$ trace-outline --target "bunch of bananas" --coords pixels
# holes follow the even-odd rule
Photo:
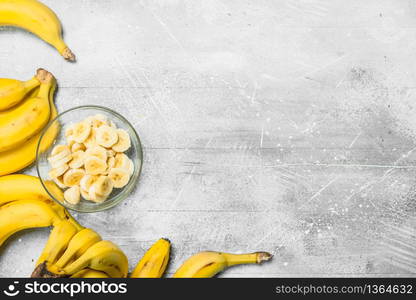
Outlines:
[[[13,234],[25,229],[43,227],[53,227],[47,242],[36,264],[32,277],[54,278],[61,277],[86,278],[123,278],[128,276],[128,261],[126,256],[120,248],[110,241],[102,240],[99,234],[90,228],[84,228],[68,213],[64,207],[54,202],[44,190],[39,179],[33,176],[20,174],[0,176],[0,246]],[[176,272],[173,278],[212,277],[230,266],[241,264],[260,263],[270,259],[271,255],[266,252],[259,252],[247,254],[236,254],[213,252],[200,252],[187,260]],[[159,278],[163,276],[169,261],[171,243],[166,239],[160,239],[148,250],[129,276],[133,278]],[[56,189],[56,193],[63,193],[53,182],[46,182],[48,188]]]
[[[18,171],[33,163],[36,157],[36,148],[43,128],[53,119],[57,116],[57,112],[54,102],[54,94],[56,87],[56,81],[52,74],[43,69],[38,69],[36,75],[32,78],[24,82],[12,79],[0,79],[0,176],[10,174]],[[52,144],[59,130],[59,126],[56,123],[48,132],[45,141],[42,146],[44,150]]]
[[[71,61],[75,61],[75,56],[62,39],[62,29],[60,21],[54,12],[47,6],[36,0],[0,0],[0,26],[15,26],[26,30],[36,35],[57,49],[60,54],[66,59]]]

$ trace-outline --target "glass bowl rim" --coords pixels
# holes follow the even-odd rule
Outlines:
[[[115,115],[128,125],[132,131],[138,143],[137,155],[140,160],[140,166],[136,176],[135,181],[136,182],[138,181],[141,175],[143,162],[143,149],[141,141],[139,136],[136,130],[130,122],[123,116],[119,113],[112,109],[105,107],[97,105],[82,105],[80,106],[73,107],[60,113],[43,128],[37,144],[36,151],[36,168],[37,174],[42,186],[47,193],[52,199],[53,201],[67,209],[73,210],[77,212],[84,213],[91,213],[103,211],[111,208],[115,206],[120,203],[127,198],[127,194],[123,199],[122,197],[119,201],[115,201],[110,204],[106,206],[102,206],[98,205],[96,209],[88,210],[79,209],[67,206],[63,203],[55,198],[51,193],[46,186],[42,177],[40,174],[39,163],[39,153],[41,142],[44,136],[54,122],[64,115],[71,112],[76,110],[89,109],[95,109],[99,110],[104,111],[110,114]],[[130,187],[130,191],[134,186],[134,185]]]

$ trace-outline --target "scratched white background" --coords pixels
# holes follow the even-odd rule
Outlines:
[[[92,1],[44,0],[61,18],[65,32],[65,40],[79,58],[75,64],[67,63],[50,47],[35,37],[21,30],[7,29],[0,31],[0,77],[29,79],[36,68],[43,67],[53,72],[60,82],[56,102],[60,111],[79,105],[96,104],[108,106],[125,115],[137,128],[144,146],[144,163],[142,176],[135,192],[122,205],[102,213],[76,215],[82,224],[93,228],[120,246],[128,256],[132,268],[154,240],[167,236],[174,243],[169,275],[190,255],[201,250],[240,252],[266,250],[276,254],[273,262],[260,266],[244,266],[228,269],[221,277],[273,276],[414,276],[416,272],[416,100],[416,3],[409,0],[325,1],[321,0],[171,1],[96,0]],[[19,234],[3,247],[0,258],[0,276],[28,276],[48,236],[48,229]],[[26,172],[34,175],[33,167]]]

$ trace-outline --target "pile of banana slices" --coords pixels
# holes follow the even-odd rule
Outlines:
[[[62,144],[55,146],[52,150],[48,160],[52,168],[49,172],[49,176],[60,188],[65,189],[64,196],[65,201],[74,205],[78,204],[82,198],[94,202],[100,203],[106,200],[113,190],[113,188],[123,188],[129,181],[134,169],[134,164],[124,152],[128,150],[131,145],[130,137],[126,130],[118,128],[113,122],[108,120],[106,116],[98,114],[89,117],[78,123],[71,124],[65,132],[66,144]]]

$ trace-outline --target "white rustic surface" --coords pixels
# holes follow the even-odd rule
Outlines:
[[[240,252],[266,250],[276,254],[273,262],[260,266],[242,266],[231,269],[221,275],[225,277],[302,276],[413,276],[416,272],[416,165],[416,92],[416,3],[410,0],[326,1],[322,0],[168,1],[98,0],[90,1],[44,0],[62,19],[66,40],[79,59],[75,64],[67,63],[50,47],[34,36],[20,30],[6,28],[0,31],[0,76],[23,79],[30,78],[36,68],[43,67],[53,72],[59,80],[59,89],[56,99],[60,112],[77,105],[96,104],[107,106],[125,115],[137,128],[144,146],[144,163],[142,176],[135,192],[122,205],[102,213],[75,215],[80,222],[99,231],[103,237],[119,244],[128,256],[132,267],[152,243],[160,237],[169,237],[173,243],[173,255],[169,273],[173,272],[186,257],[201,250]],[[28,276],[48,236],[47,229],[21,233],[3,247],[0,258],[0,276]],[[34,168],[26,171],[35,175]]]

